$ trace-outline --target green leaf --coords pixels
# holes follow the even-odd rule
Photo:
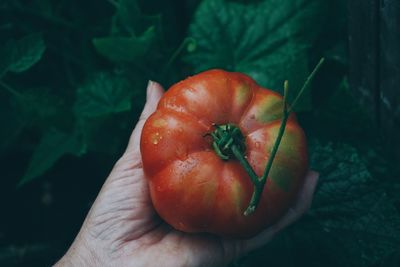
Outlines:
[[[77,117],[92,117],[108,115],[125,111],[129,111],[131,108],[131,98],[133,91],[128,81],[121,77],[115,76],[105,73],[98,73],[86,81],[77,91],[76,101],[74,107],[74,111]]]
[[[137,28],[140,23],[140,20],[141,14],[139,6],[136,0],[119,0],[116,5],[117,9],[116,16],[115,14],[114,20],[119,22],[128,32],[133,33],[137,32]]]
[[[112,35],[138,35],[142,33],[152,26],[160,25],[161,18],[157,15],[147,15],[143,14],[138,4],[138,0],[119,0],[114,2],[116,8],[116,12],[113,18],[113,23],[111,31]]]
[[[121,141],[120,137],[124,130],[123,128],[127,125],[127,119],[120,116],[127,116],[126,111],[130,111],[132,107],[132,97],[135,93],[134,86],[126,79],[122,76],[116,74],[102,73],[97,73],[86,81],[82,86],[78,88],[76,101],[74,107],[75,116],[78,124],[78,128],[84,139],[85,146],[92,151],[100,151],[112,154],[120,150]]]
[[[67,154],[80,155],[85,152],[85,148],[82,143],[80,139],[76,134],[68,134],[55,129],[53,129],[44,134],[40,142],[36,148],[30,161],[29,165],[25,174],[19,183],[19,186],[23,185],[42,175],[56,163],[62,156]]]
[[[93,39],[93,44],[95,47],[97,52],[108,59],[115,62],[129,62],[133,61],[146,54],[154,40],[156,36],[154,27],[150,27],[140,36],[121,37],[113,36]]]
[[[263,86],[282,93],[284,80],[288,79],[290,83],[290,100],[295,96],[309,73],[309,64],[307,54],[309,49],[319,32],[324,10],[324,1],[314,0],[268,0],[245,4],[244,3],[219,0],[205,0],[199,7],[189,28],[189,36],[193,37],[197,43],[196,50],[185,57],[186,61],[198,72],[213,68],[219,68],[246,73]],[[299,104],[300,109],[307,107],[310,101],[308,92]]]
[[[237,266],[257,266],[268,258],[268,266],[289,266],[293,267],[302,266],[317,267],[321,266],[328,267],[353,267],[376,266],[389,253],[397,249],[400,242],[400,215],[385,191],[381,177],[373,177],[367,166],[374,163],[364,161],[362,155],[358,150],[350,145],[342,143],[324,143],[318,140],[311,140],[310,145],[311,159],[311,168],[318,171],[320,175],[318,186],[313,201],[311,210],[298,222],[291,227],[285,230],[264,248],[250,255],[239,262]]]
[[[121,152],[122,147],[126,145],[126,138],[129,138],[132,129],[132,125],[138,117],[131,114],[138,114],[143,107],[146,84],[141,81],[141,77],[134,73],[129,73],[129,81],[125,77],[126,73],[115,74],[105,73],[97,73],[86,81],[77,91],[77,96],[74,108],[75,117],[78,124],[78,128],[84,138],[85,144],[90,151],[98,153],[102,153],[114,156]]]
[[[350,263],[355,262],[349,266],[369,266],[380,260],[389,252],[396,248],[396,244],[400,244],[400,216],[385,190],[385,184],[380,177],[373,177],[367,166],[374,163],[364,161],[362,156],[354,147],[344,144],[322,144],[317,141],[312,144],[312,155],[311,160],[313,168],[320,171],[321,179],[312,212],[321,225],[324,232],[330,237],[330,241],[341,245],[351,258],[343,259]]]
[[[19,73],[27,70],[37,63],[41,58],[46,48],[44,41],[41,34],[30,34],[18,40],[9,40],[1,50],[0,54],[2,57],[2,63],[0,67],[0,77],[2,77],[5,73],[9,71]]]
[[[82,134],[84,143],[88,151],[98,154],[109,155],[113,157],[122,153],[128,139],[131,133],[133,124],[132,119],[136,117],[129,113],[119,113],[114,115],[98,117],[82,118],[78,118],[79,130]]]
[[[47,88],[36,88],[28,89],[26,88],[18,97],[14,99],[14,107],[23,121],[25,121],[27,125],[43,126],[43,128],[47,129],[52,126],[66,126],[71,119],[67,120],[67,117],[73,118],[66,109],[65,100],[60,96],[53,93]],[[59,122],[61,118],[63,122]]]

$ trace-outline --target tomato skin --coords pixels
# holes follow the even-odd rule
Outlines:
[[[144,171],[149,184],[152,201],[157,212],[165,221],[177,229],[186,232],[207,232],[230,237],[251,237],[274,223],[286,213],[298,192],[308,168],[306,138],[293,113],[288,119],[284,135],[274,161],[258,207],[254,213],[248,216],[243,215],[253,192],[253,185],[247,173],[237,160],[231,159],[225,161],[219,158],[212,148],[212,138],[206,135],[214,130],[214,124],[220,125],[230,123],[238,126],[245,137],[247,159],[258,176],[262,176],[277,135],[281,121],[283,100],[279,94],[259,86],[249,77],[240,73],[227,72],[222,70],[209,70],[188,78],[172,86],[161,99],[156,110],[146,121],[141,135],[141,151]]]

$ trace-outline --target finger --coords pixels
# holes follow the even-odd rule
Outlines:
[[[304,183],[302,188],[299,193],[298,197],[295,203],[294,208],[298,214],[302,215],[305,212],[311,207],[312,201],[316,187],[318,183],[319,173],[318,173],[314,171],[309,171],[307,175]]]
[[[244,242],[242,246],[243,250],[243,253],[247,253],[264,245],[272,239],[275,235],[279,231],[291,224],[298,219],[310,208],[318,180],[319,174],[313,171],[309,171],[307,175],[304,183],[301,189],[293,207],[291,207],[284,217],[274,225],[268,228],[255,237],[248,240],[242,241]]]
[[[313,171],[309,171],[307,175],[304,183],[302,189],[301,189],[293,207],[289,209],[288,213],[276,224],[276,231],[279,231],[292,223],[300,218],[311,206],[312,201],[318,180],[319,174]]]
[[[125,153],[132,151],[138,151],[140,144],[140,137],[143,126],[146,120],[156,109],[158,103],[164,92],[164,91],[161,85],[153,81],[149,81],[147,88],[146,103],[140,116],[139,120],[134,129],[132,133]]]

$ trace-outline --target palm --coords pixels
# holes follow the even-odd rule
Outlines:
[[[162,94],[162,89],[158,84],[153,84],[152,92],[148,94],[148,99],[140,120],[132,134],[128,147],[122,158],[118,161],[102,189],[86,219],[79,236],[98,258],[102,258],[112,266],[138,266],[142,265],[161,266],[220,266],[265,243],[271,239],[275,233],[298,218],[307,209],[310,204],[317,179],[316,175],[312,173],[309,174],[303,189],[296,204],[284,218],[274,226],[266,230],[257,236],[249,240],[229,240],[210,235],[200,234],[188,234],[175,230],[161,220],[157,215],[152,205],[148,188],[143,172],[139,148],[140,135],[145,119],[153,112],[158,101]],[[109,259],[115,261],[110,264]]]
[[[200,235],[186,234],[173,229],[158,218],[152,206],[147,186],[141,165],[140,158],[134,154],[128,153],[118,162],[104,186],[89,215],[85,224],[92,234],[89,238],[96,244],[102,244],[102,249],[110,250],[105,253],[113,253],[121,261],[119,266],[129,266],[152,258],[152,266],[217,266],[234,258],[239,251],[240,242],[229,241],[210,235]]]

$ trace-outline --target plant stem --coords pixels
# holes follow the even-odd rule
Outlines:
[[[289,117],[289,115],[286,110],[286,115],[283,117],[278,134],[277,138],[275,142],[269,158],[271,159],[273,159],[268,161],[266,168],[263,175],[261,179],[262,181],[266,180],[269,172],[272,166],[272,162],[275,157],[279,147],[281,141],[285,131],[287,121]]]
[[[288,81],[285,81],[284,86],[284,98],[283,113],[283,117],[280,125],[279,132],[270,155],[269,160],[266,167],[263,175],[261,179],[262,181],[267,179],[268,174],[272,166],[272,164],[277,152],[281,141],[285,131],[287,121],[290,115],[290,113],[288,110],[287,100],[288,88]]]
[[[290,115],[297,103],[299,99],[309,85],[311,81],[324,62],[324,58],[321,59],[312,72],[307,78],[304,84],[290,107],[289,106],[287,101],[289,88],[288,81],[284,82],[283,110],[283,114],[279,130],[278,135],[275,142],[267,163],[265,170],[261,179],[257,178],[257,182],[254,182],[254,178],[251,177],[250,172],[249,175],[254,185],[254,190],[249,204],[247,208],[244,213],[245,216],[252,214],[256,209],[260,200],[262,193],[274,160],[283,136],[285,131],[287,121]],[[240,163],[244,166],[242,162]]]
[[[285,113],[288,114],[284,116],[281,123],[277,138],[275,142],[269,158],[263,175],[256,185],[254,182],[256,190],[254,190],[252,197],[248,206],[244,213],[245,216],[247,216],[254,212],[257,207],[259,202],[269,173],[272,167],[272,164],[278,150],[281,141],[284,134],[286,124],[289,117],[289,114]]]
[[[324,62],[324,58],[322,58],[307,79],[293,102],[293,105],[289,106],[288,103],[288,95],[289,85],[288,81],[284,81],[283,109],[281,122],[277,136],[267,162],[263,175],[259,178],[244,155],[245,151],[245,145],[244,138],[239,128],[235,125],[229,124],[221,126],[219,125],[214,125],[216,129],[213,133],[209,134],[214,138],[213,146],[214,150],[219,157],[224,160],[228,160],[233,156],[238,160],[249,176],[253,185],[253,192],[248,206],[244,212],[245,217],[254,213],[260,201],[268,176],[277,153],[285,131],[286,125],[292,111],[301,95],[302,95],[316,73]]]
[[[239,161],[243,167],[246,171],[255,186],[258,186],[260,183],[259,177],[257,175],[245,157],[244,157],[242,152],[238,149],[236,145],[232,145],[231,147],[232,151],[235,156]]]
[[[319,69],[320,69],[325,60],[324,58],[321,58],[319,62],[311,73],[307,78],[301,89],[292,103],[291,107],[288,110],[289,113],[291,113],[296,105],[299,99],[304,92],[308,87],[310,83]]]
[[[272,167],[272,164],[274,160],[280,144],[285,130],[287,121],[290,115],[287,109],[287,102],[288,85],[288,81],[285,81],[284,86],[284,95],[283,116],[279,130],[278,135],[274,143],[274,145],[270,155],[265,169],[263,175],[259,181],[256,185],[254,182],[255,189],[253,192],[250,202],[247,208],[244,213],[245,216],[252,214],[256,209],[260,200],[268,175]]]
[[[253,192],[250,202],[250,203],[244,212],[244,215],[247,216],[251,215],[255,211],[257,207],[261,196],[263,191],[264,185],[266,183],[262,184],[261,183],[257,185],[254,185]]]

